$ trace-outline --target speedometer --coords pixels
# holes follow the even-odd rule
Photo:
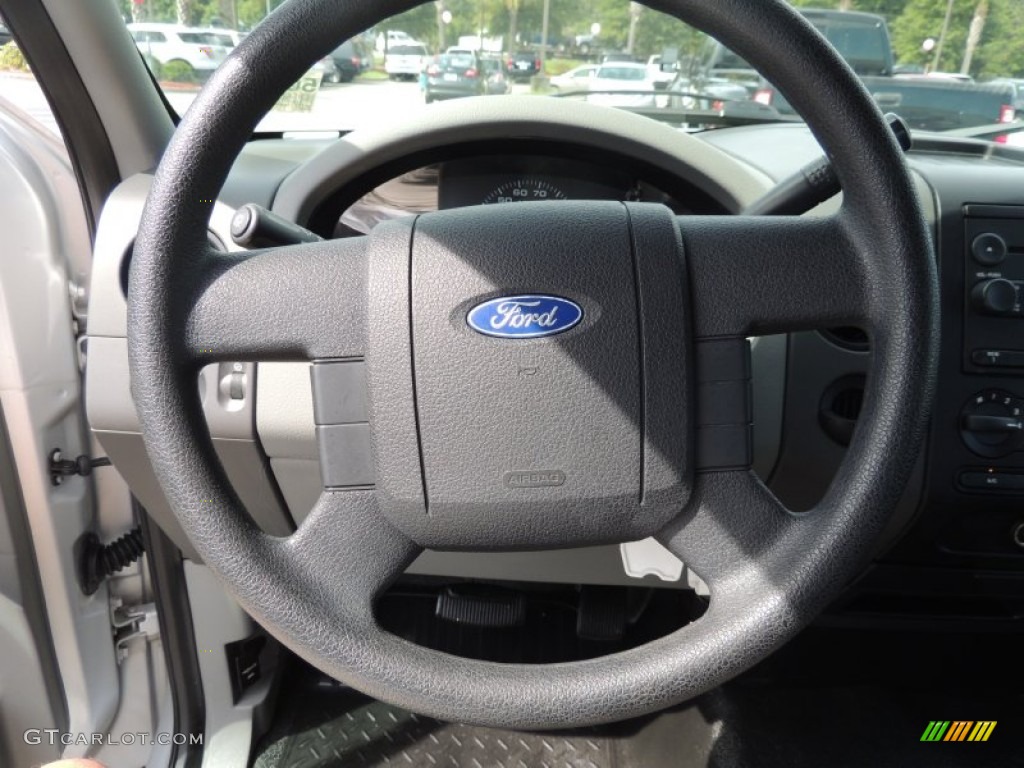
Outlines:
[[[491,204],[551,200],[565,200],[566,196],[564,192],[548,182],[537,179],[521,178],[501,184],[487,195],[483,200],[483,204]]]

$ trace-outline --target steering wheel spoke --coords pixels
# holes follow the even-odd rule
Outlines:
[[[288,561],[304,571],[301,578],[317,586],[316,599],[325,601],[325,606],[342,606],[349,614],[364,620],[372,619],[372,603],[422,550],[390,524],[379,511],[373,491],[324,491],[309,515],[292,536],[277,543]]]
[[[867,320],[867,267],[841,225],[841,217],[819,218],[789,217],[687,217],[678,219],[691,278],[695,334],[698,338],[761,335],[844,325],[861,325]]]
[[[719,587],[730,579],[767,560],[766,555],[799,520],[764,485],[754,473],[748,470],[702,473],[697,475],[694,492],[688,512],[669,525],[658,537],[662,543],[708,584],[714,598]]]
[[[227,360],[258,360],[348,358],[362,356],[365,346],[366,290],[366,249],[363,237],[228,254],[210,252],[201,263],[199,274],[189,274],[195,296],[186,318],[184,341],[189,355],[201,364]]]

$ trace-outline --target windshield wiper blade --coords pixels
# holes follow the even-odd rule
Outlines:
[[[585,96],[593,94],[633,95],[656,96],[665,96],[668,92],[645,89],[630,90],[618,89],[586,89],[588,90],[562,91],[548,95],[558,98]]]
[[[776,114],[740,113],[732,113],[727,110],[678,109],[649,107],[617,107],[624,110],[647,117],[669,123],[721,127],[737,127],[741,126],[786,123],[803,123],[799,117]]]
[[[585,97],[594,94],[614,96],[654,96],[660,100],[676,97],[691,97],[701,101],[723,103],[722,109],[706,109],[627,105],[614,105],[620,109],[671,124],[713,127],[732,127],[778,123],[802,123],[803,119],[795,115],[782,115],[773,107],[749,100],[719,98],[707,95],[645,90],[609,90],[602,89],[558,92],[550,95],[556,98]]]
[[[932,132],[936,135],[947,137],[969,138],[991,140],[998,136],[1024,131],[1024,122],[1017,121],[1008,123],[997,123]]]

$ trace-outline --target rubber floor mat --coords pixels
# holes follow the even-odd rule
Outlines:
[[[569,733],[527,733],[447,723],[420,716],[356,694],[336,691],[328,695],[309,694],[302,710],[284,718],[291,721],[279,735],[268,734],[254,768],[334,768],[390,766],[437,766],[444,768],[609,768],[616,765],[614,740],[595,729]]]

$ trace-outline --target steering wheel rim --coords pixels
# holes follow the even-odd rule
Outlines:
[[[710,610],[698,621],[641,648],[588,661],[531,667],[463,660],[410,644],[381,631],[373,619],[372,600],[424,545],[462,546],[487,543],[490,520],[457,541],[398,509],[417,491],[385,483],[383,489],[326,493],[296,534],[284,540],[265,536],[249,519],[215,458],[193,380],[201,364],[228,359],[335,359],[368,356],[376,457],[412,461],[407,444],[392,440],[403,408],[385,408],[387,355],[410,354],[409,342],[372,346],[396,318],[371,300],[374,291],[409,279],[393,256],[411,243],[413,223],[390,225],[365,242],[332,242],[246,255],[211,254],[204,238],[212,203],[245,139],[277,96],[338,41],[416,4],[405,0],[290,0],[251,34],[214,75],[181,122],[159,166],[145,210],[130,269],[128,334],[132,389],[147,449],[163,490],[198,552],[248,612],[293,651],[328,673],[377,698],[440,718],[509,727],[552,728],[607,722],[650,712],[703,692],[751,666],[798,632],[853,575],[902,492],[927,422],[936,369],[938,341],[936,273],[929,238],[904,161],[872,100],[840,58],[796,13],[780,2],[658,0],[649,6],[677,16],[728,44],[785,91],[833,160],[844,190],[843,210],[832,219],[671,219],[664,210],[578,207],[581,218],[628,220],[638,231],[631,246],[652,253],[677,248],[680,289],[697,342],[842,323],[861,324],[871,336],[874,361],[859,428],[830,490],[814,511],[800,516],[787,512],[748,470],[692,474],[692,427],[674,457],[679,466],[666,506],[617,527],[616,535],[653,533],[710,582]],[[539,539],[528,533],[510,546],[575,545],[565,522],[557,522]],[[454,220],[450,212],[421,225],[439,233]],[[550,211],[523,211],[524,222],[547,222]],[[676,342],[684,359],[692,341],[684,332]],[[789,55],[778,59],[761,45],[766,40]],[[610,535],[595,522],[590,541]],[[692,417],[693,402],[683,402],[681,419]]]

